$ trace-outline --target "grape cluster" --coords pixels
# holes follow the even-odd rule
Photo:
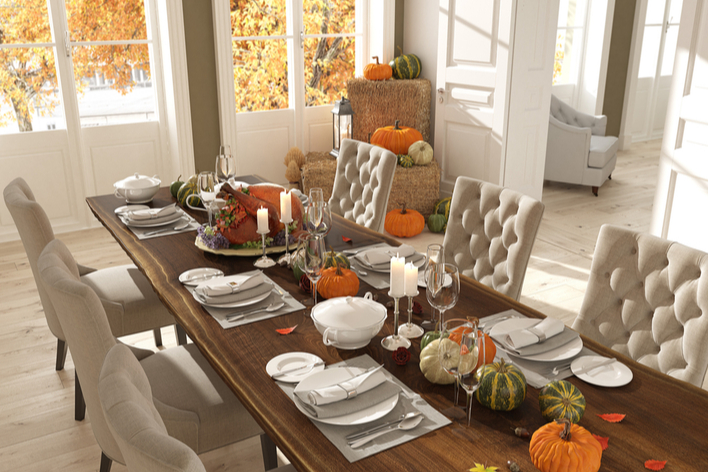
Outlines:
[[[273,240],[273,246],[285,246],[285,231],[284,229],[277,233]],[[288,233],[289,245],[291,248],[295,246],[297,241],[293,236],[292,233]]]

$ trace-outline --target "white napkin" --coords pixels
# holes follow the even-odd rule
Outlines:
[[[377,371],[367,372],[363,373],[344,382],[334,385],[313,390],[307,393],[305,398],[299,395],[304,402],[313,405],[324,405],[345,400],[349,397],[354,397],[375,388],[387,380],[383,371],[379,370]],[[349,394],[346,392],[356,392]]]
[[[390,263],[391,258],[395,256],[407,258],[416,254],[415,248],[406,244],[404,244],[398,247],[392,247],[388,246],[373,248],[357,254],[357,258],[366,264],[372,266]]]
[[[561,320],[549,317],[544,319],[539,323],[529,328],[517,330],[508,333],[505,342],[511,347],[515,349],[519,349],[524,347],[543,342],[548,339],[559,334],[564,331],[565,325]]]
[[[265,280],[261,271],[245,277],[242,275],[224,277],[208,281],[208,283],[198,286],[196,290],[200,295],[207,297],[216,297],[228,295],[253,288],[263,283]]]
[[[174,214],[177,210],[174,203],[165,207],[157,209],[147,209],[127,212],[125,215],[129,220],[138,221],[142,221],[155,219],[167,216]]]

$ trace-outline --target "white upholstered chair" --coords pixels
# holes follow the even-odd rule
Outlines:
[[[514,299],[519,299],[530,255],[543,214],[544,206],[541,202],[515,191],[489,183],[466,177],[458,177],[453,190],[448,221],[443,244],[445,261],[456,265],[462,274],[472,278]]]
[[[593,259],[586,293],[579,313],[572,326],[578,332],[647,366],[700,387],[704,380],[708,366],[708,254],[691,248],[650,235],[611,225],[604,225],[600,231]]]
[[[269,458],[263,457],[268,465],[275,457],[275,447],[193,343],[157,352],[131,348],[149,380],[155,406],[170,436],[183,442],[198,454],[260,434],[262,444],[272,444]],[[113,460],[125,464],[121,451],[108,427],[98,394],[99,376],[106,355],[117,342],[113,335],[101,301],[92,288],[80,279],[77,265],[67,248],[59,239],[48,243],[38,260],[38,270],[48,296],[55,309],[72,353],[77,375],[81,380],[86,405],[94,435],[102,451],[100,472],[109,472]]]
[[[337,163],[336,173],[329,205],[332,212],[361,225],[379,232],[383,232],[387,206],[393,182],[393,178],[397,163],[397,157],[392,152],[380,147],[354,140],[343,139]]]
[[[618,137],[606,136],[607,116],[594,116],[579,112],[552,95],[551,102],[545,171],[544,179],[553,181],[591,186],[593,194],[597,197],[599,188],[611,176],[616,164],[618,145]]]

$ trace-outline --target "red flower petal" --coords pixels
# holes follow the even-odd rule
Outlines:
[[[664,467],[667,462],[668,461],[648,460],[644,463],[646,469],[657,471],[664,469]]]
[[[287,335],[293,332],[298,325],[295,325],[295,326],[287,328],[280,329],[276,329],[276,333],[277,332],[282,335]]]
[[[602,448],[603,451],[607,449],[608,445],[609,437],[602,437],[598,435],[592,434],[593,437],[601,444]]]
[[[600,414],[596,415],[598,416],[602,419],[608,422],[615,423],[621,422],[624,419],[626,415],[624,414],[620,414],[615,413],[611,414]]]
[[[351,243],[352,241],[352,239],[344,236],[342,236],[342,240],[346,243]]]

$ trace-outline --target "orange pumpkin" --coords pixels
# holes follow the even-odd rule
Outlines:
[[[399,126],[399,122],[397,119],[394,125],[380,128],[375,131],[370,140],[371,144],[377,145],[391,151],[395,154],[407,154],[410,147],[413,143],[423,140],[421,133],[416,129],[404,126]]]
[[[372,58],[377,62],[366,65],[364,69],[364,77],[369,80],[386,80],[392,77],[392,70],[391,66],[387,64],[383,64],[379,63],[379,59],[377,55]]]
[[[484,341],[485,349],[484,364],[493,364],[497,349],[494,343],[489,335],[478,329],[478,336],[484,335],[485,343]],[[461,326],[452,331],[449,337],[449,339],[459,344],[461,343],[463,334],[470,332],[472,328]],[[480,356],[476,368],[479,368],[482,364],[482,359]]]
[[[338,263],[335,267],[331,267],[323,270],[322,275],[317,284],[317,292],[323,297],[329,299],[339,297],[356,296],[359,290],[359,280],[356,274],[351,270],[344,268]]]
[[[395,209],[391,211],[386,215],[385,220],[384,229],[389,233],[397,237],[411,237],[421,233],[425,225],[425,219],[420,213],[415,210],[406,209],[405,203],[402,209]]]
[[[564,418],[547,424],[539,428],[532,436],[529,449],[531,458],[535,466],[542,472],[548,472],[552,470],[556,472],[596,472],[600,469],[602,452],[602,445],[584,428],[572,423]]]

